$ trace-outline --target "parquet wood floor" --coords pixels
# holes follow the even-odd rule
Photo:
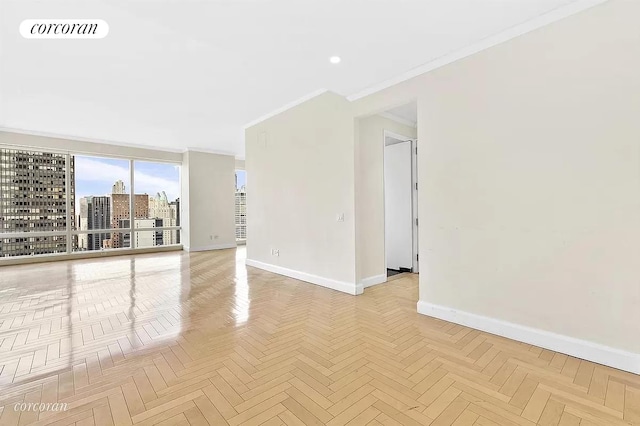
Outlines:
[[[244,266],[243,249],[190,254],[179,252],[0,268],[0,424],[5,425],[275,425],[482,425],[640,425],[640,376],[623,372],[417,314],[417,276],[405,275],[356,297]],[[67,403],[66,412],[22,412],[14,410],[15,403]]]

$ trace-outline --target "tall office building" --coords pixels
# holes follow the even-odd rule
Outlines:
[[[163,230],[157,230],[135,231],[138,228],[158,228],[162,227],[162,219],[134,219],[134,229],[136,248],[146,248],[164,245],[163,244]],[[131,237],[129,233],[122,233],[120,239],[120,247],[127,248],[131,247]],[[118,223],[119,228],[124,229],[128,229],[130,225],[130,219],[121,219]]]
[[[121,228],[124,219],[130,219],[130,194],[123,193],[119,194],[113,193],[111,196],[111,223],[113,229]],[[135,194],[134,199],[134,219],[145,219],[149,218],[149,196],[146,194]],[[112,240],[109,244],[109,248],[120,248],[127,247],[130,245],[125,245],[125,240],[131,237],[129,235],[121,232],[112,232]],[[114,189],[118,186],[116,182]]]
[[[109,196],[90,196],[83,197],[80,201],[79,230],[102,230],[111,228],[111,200]],[[82,250],[100,250],[105,247],[105,241],[111,238],[111,233],[90,233],[86,234],[81,234],[78,243],[78,248]]]
[[[169,203],[166,193],[164,191],[161,193],[157,193],[155,197],[149,197],[149,216],[157,218],[171,218],[171,213]]]
[[[126,190],[124,182],[121,180],[117,180],[119,181],[116,181],[112,188],[112,194],[125,194],[126,192]]]
[[[121,219],[129,219],[130,201],[130,194],[111,194],[111,204],[112,224],[118,225],[117,221]],[[146,194],[136,194],[134,198],[134,218],[149,218],[149,196]]]
[[[63,231],[74,223],[66,224],[67,206],[66,202],[67,194],[71,199],[70,207],[72,220],[75,220],[74,157],[70,157],[67,165],[67,156],[63,154],[15,149],[0,149],[0,227],[3,233],[16,232],[26,232]],[[66,252],[67,247],[66,234],[57,236],[6,238],[0,239],[0,257],[34,255]],[[69,195],[66,192],[66,167],[70,169]]]
[[[161,193],[157,193],[156,197],[149,197],[149,218],[158,219],[161,221],[160,226],[168,227],[171,226],[177,226],[177,212],[176,208],[180,205],[178,200],[177,204],[169,202],[166,194],[164,191]],[[167,245],[179,243],[179,232],[175,230],[165,230],[163,233],[163,242]]]
[[[175,219],[175,224],[176,226],[180,226],[180,198],[178,198],[174,201],[169,203],[170,209],[172,210],[172,214]],[[173,231],[175,234],[175,244],[180,244],[180,231]]]
[[[88,197],[82,197],[79,201],[78,209],[79,213],[77,217],[77,229],[81,231],[88,231],[88,203],[86,199]],[[83,251],[88,249],[88,234],[84,233],[77,236],[77,241],[74,250],[78,250]]]
[[[236,235],[236,240],[242,241],[246,240],[246,190],[244,185],[240,188],[236,189],[235,198],[235,213]]]

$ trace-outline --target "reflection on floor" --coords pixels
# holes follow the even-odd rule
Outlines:
[[[640,377],[417,314],[417,274],[394,277],[393,283],[367,288],[363,295],[355,297],[245,266],[243,249],[188,254],[180,252],[1,268],[0,275],[0,407],[0,425],[187,424],[235,425],[270,424],[369,424],[496,425],[572,424],[623,425],[640,423]],[[56,403],[67,403],[66,412],[20,411],[18,403]]]

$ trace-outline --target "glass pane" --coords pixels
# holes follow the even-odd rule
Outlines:
[[[0,258],[5,257],[40,255],[59,253],[66,253],[67,247],[65,234],[57,236],[36,237],[14,238],[0,238]]]
[[[136,213],[134,228],[155,228],[175,226],[180,226],[180,166],[175,164],[139,161],[134,161],[134,178],[136,197],[147,197],[148,209],[145,215]],[[141,231],[136,233],[136,242],[140,244],[135,247],[149,247],[176,244],[180,244],[180,233],[165,231]]]
[[[102,232],[100,233],[83,233],[74,236],[73,252],[106,250],[120,248],[130,248],[130,233],[118,232]]]
[[[236,170],[235,175],[236,173],[236,189],[238,190],[245,189],[246,185],[246,171],[242,170]]]
[[[246,172],[242,170],[236,170],[236,183],[235,206],[236,241],[241,241],[246,240]]]
[[[161,246],[165,246],[177,244],[176,241],[180,242],[180,230],[169,230],[157,229],[159,230],[138,231],[134,232],[136,241],[136,248],[145,248]],[[140,227],[145,226],[142,223]]]
[[[78,214],[75,229],[83,231],[116,229],[123,228],[123,220],[128,221],[130,210],[130,195],[128,191],[130,186],[130,177],[129,160],[76,155],[74,177],[76,198],[75,203]],[[114,233],[112,239],[109,232],[96,234],[84,234],[86,238],[75,238],[73,244],[73,251],[100,250],[107,248],[120,248],[125,247],[122,238],[118,238],[121,233]]]
[[[17,149],[0,149],[0,233],[60,231],[66,230],[66,190],[65,186],[66,172],[66,155],[39,151],[33,151]],[[71,159],[71,170],[73,173],[73,159]],[[73,197],[73,187],[71,187],[71,197]]]

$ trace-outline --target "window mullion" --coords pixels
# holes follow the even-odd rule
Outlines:
[[[72,222],[73,218],[71,212],[71,203],[72,205],[71,197],[71,190],[72,186],[71,177],[71,156],[68,152],[65,155],[65,191],[66,213],[66,250],[67,254],[71,254],[73,250],[72,241]],[[74,192],[75,195],[75,189]]]
[[[135,211],[135,194],[134,173],[135,175],[134,166],[134,159],[129,159],[130,167],[130,193],[131,191],[130,200],[130,224],[129,228],[130,236],[130,248],[135,249],[136,247],[135,237],[133,229],[134,229]]]

